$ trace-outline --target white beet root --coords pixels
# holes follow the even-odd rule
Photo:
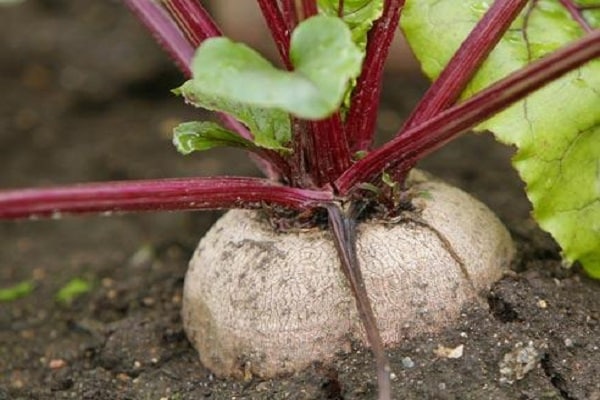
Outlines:
[[[276,233],[258,212],[234,210],[224,215],[200,242],[191,262],[185,281],[182,316],[185,330],[190,340],[199,353],[202,363],[218,375],[240,377],[250,373],[267,378],[300,370],[317,360],[326,362],[342,351],[349,351],[352,339],[366,341],[351,292],[342,272],[330,232],[317,229],[302,232]],[[419,334],[436,332],[458,318],[462,307],[468,302],[480,300],[480,293],[501,277],[513,258],[514,250],[509,233],[488,208],[467,194],[440,181],[428,178],[419,171],[411,175],[410,183],[415,190],[427,193],[414,199],[419,217],[395,223],[372,222],[359,224],[357,235],[358,255],[366,286],[384,343],[388,346]]]

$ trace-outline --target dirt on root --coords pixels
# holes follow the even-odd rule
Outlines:
[[[185,337],[180,320],[181,293],[186,264],[197,241],[219,214],[211,213],[169,213],[0,223],[0,289],[28,280],[35,284],[32,294],[0,305],[0,399],[374,399],[376,386],[373,360],[368,350],[358,347],[349,354],[339,356],[333,365],[315,365],[302,373],[269,381],[251,377],[244,381],[218,379],[202,366]],[[193,157],[180,157],[170,146],[170,128],[178,121],[204,118],[168,93],[182,78],[139,25],[117,1],[30,0],[18,6],[0,9],[0,188],[102,180],[221,174],[256,174],[256,170],[235,151],[216,151]],[[563,269],[556,244],[533,223],[520,181],[509,165],[511,150],[495,144],[488,136],[469,136],[457,141],[424,162],[421,166],[472,193],[491,207],[509,227],[520,252],[513,271],[485,294],[488,304],[467,306],[458,323],[437,334],[406,341],[390,351],[395,399],[600,399],[600,284],[585,277],[579,269]],[[380,130],[398,126],[426,84],[417,76],[388,76]],[[91,283],[91,290],[68,303],[57,300],[56,293],[75,277]]]

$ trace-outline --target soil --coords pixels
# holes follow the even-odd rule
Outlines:
[[[375,399],[374,362],[369,351],[357,346],[350,354],[340,355],[333,365],[317,365],[296,375],[266,381],[251,377],[244,381],[218,379],[202,366],[184,335],[179,314],[184,273],[195,244],[220,213],[165,213],[0,223],[0,289],[28,280],[34,281],[34,293],[14,301],[0,303],[0,399]],[[256,170],[235,151],[214,151],[200,156],[180,157],[169,144],[170,128],[178,121],[205,118],[167,92],[181,82],[181,76],[133,18],[117,1],[29,0],[15,7],[0,7],[0,170],[0,187],[5,188],[87,181],[220,174],[257,174]],[[512,151],[483,136],[464,136],[420,165],[485,201],[508,226],[520,251],[512,271],[485,294],[489,304],[466,306],[460,320],[439,333],[414,339],[390,350],[395,399],[600,399],[600,283],[587,278],[578,268],[563,269],[557,245],[529,218],[529,205],[518,178],[508,164]],[[420,76],[387,76],[381,127],[397,126],[426,85]],[[69,303],[56,301],[56,293],[74,277],[92,282],[92,290]],[[452,359],[438,350],[440,346],[454,350]]]

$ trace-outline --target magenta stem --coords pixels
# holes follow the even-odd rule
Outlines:
[[[438,78],[428,90],[409,117],[402,130],[399,134],[408,129],[418,125],[431,118],[455,103],[480,66],[499,41],[526,4],[528,0],[496,0],[477,24],[448,63]]]
[[[370,153],[347,170],[334,184],[340,195],[345,196],[360,183],[374,181],[382,172],[391,168],[397,168],[398,172],[407,171],[414,166],[416,162],[443,145],[465,130],[485,120],[543,86],[589,61],[600,56],[600,30],[596,30],[562,49],[529,65],[501,80],[462,103],[452,107],[421,124],[409,129],[402,135],[397,137],[380,148]]]
[[[290,157],[291,175],[290,184],[299,187],[316,187],[317,185],[308,171],[311,167],[312,158],[307,155],[307,149],[311,148],[312,144],[308,143],[308,140],[313,137],[309,132],[312,128],[309,121],[303,120],[293,117],[291,118],[293,130],[293,133],[292,141],[293,151]]]
[[[190,178],[96,183],[50,188],[0,191],[0,219],[34,218],[41,217],[56,217],[66,214],[107,213],[128,211],[225,209],[232,208],[259,208],[265,205],[274,205],[294,209],[314,208],[331,202],[333,198],[332,192],[285,187],[264,179],[240,177],[212,177],[210,178]]]
[[[262,13],[273,38],[281,58],[288,71],[294,69],[289,58],[290,38],[291,32],[290,28],[287,24],[281,11],[278,6],[276,1],[270,0],[257,0]]]
[[[143,23],[152,34],[157,41],[175,61],[177,65],[187,77],[191,76],[190,65],[194,50],[186,38],[171,19],[168,14],[162,7],[152,0],[123,0],[125,3]]]
[[[307,132],[311,137],[308,139],[309,147],[306,152],[310,159],[311,173],[320,186],[331,182],[338,178],[350,165],[351,161],[351,156],[340,114],[337,112],[324,120],[310,122],[309,124],[311,129]]]
[[[318,11],[316,0],[302,0],[302,5],[304,17],[304,19],[307,19],[313,16],[317,15]]]
[[[594,30],[582,15],[581,8],[575,4],[572,0],[560,0],[561,4],[565,7],[570,14],[573,19],[580,25],[585,32],[589,33]]]
[[[353,94],[345,124],[347,137],[352,151],[364,150],[370,147],[376,130],[376,122],[379,105],[381,88],[384,66],[399,20],[400,8],[404,5],[404,0],[385,0],[383,14],[374,24],[368,35],[366,53],[362,71]]]
[[[193,47],[197,47],[206,39],[210,37],[221,36],[222,34],[208,13],[199,1],[195,0],[162,0],[164,7],[168,10],[190,42]]]
[[[292,31],[297,25],[299,21],[298,16],[295,0],[281,0],[281,7],[283,16],[287,24],[288,28]]]

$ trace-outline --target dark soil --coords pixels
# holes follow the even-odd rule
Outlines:
[[[217,379],[201,365],[183,333],[179,313],[185,264],[198,240],[219,214],[211,213],[172,213],[64,219],[60,221],[4,222],[0,226],[0,289],[27,280],[36,282],[32,295],[0,305],[0,399],[373,399],[375,395],[374,363],[370,353],[359,347],[330,366],[317,365],[302,373],[281,379],[236,381]],[[187,158],[177,155],[169,143],[170,128],[176,121],[199,118],[199,114],[168,94],[168,89],[177,85],[182,78],[135,20],[115,1],[30,0],[17,7],[0,8],[0,188],[87,181],[217,174],[256,174],[255,169],[234,151],[218,151]],[[489,137],[468,136],[430,158],[422,166],[479,197],[501,217],[511,230],[520,252],[513,272],[487,292],[488,306],[467,306],[459,322],[438,334],[411,340],[390,351],[395,399],[600,399],[600,284],[585,277],[578,269],[562,269],[557,245],[529,219],[529,206],[519,181],[509,164],[510,150],[494,143]],[[386,96],[382,121],[396,126],[425,85],[420,78],[390,76],[385,86]],[[66,305],[55,300],[56,292],[74,277],[92,281],[94,289]],[[464,345],[462,357],[452,359],[436,355],[437,346],[453,348]]]

